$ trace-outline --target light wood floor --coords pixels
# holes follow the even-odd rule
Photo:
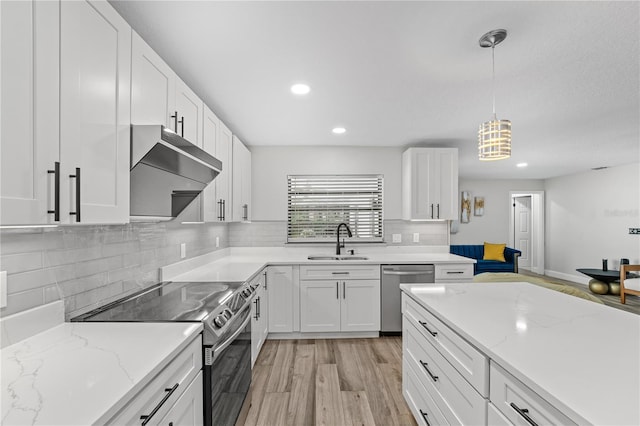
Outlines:
[[[399,425],[417,425],[402,396],[402,337],[383,337],[372,339],[301,340],[266,340],[253,370],[251,402],[245,425],[272,425],[276,426],[293,425],[325,425],[329,426],[348,425],[384,426]]]

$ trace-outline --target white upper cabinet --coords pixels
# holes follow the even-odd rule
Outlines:
[[[233,204],[232,215],[234,222],[249,221],[251,217],[251,208],[250,204],[251,198],[251,153],[248,149],[237,136],[233,135],[232,159],[233,165],[232,198]]]
[[[206,105],[204,106],[203,149],[213,155],[222,162],[222,171],[215,179],[213,183],[209,184],[204,190],[202,195],[203,199],[203,220],[206,222],[213,222],[218,221],[222,222],[231,220],[231,216],[226,214],[231,208],[230,192],[231,174],[232,169],[231,158],[231,152],[232,136],[231,132],[213,112]]]
[[[190,142],[200,147],[203,147],[203,129],[204,103],[180,78],[176,77],[175,87],[176,87],[175,97],[174,126],[177,118],[177,126],[174,130],[179,134]]]
[[[454,148],[409,148],[403,154],[403,220],[452,220],[457,219],[458,189],[458,150]]]
[[[131,103],[131,123],[135,125],[146,125],[161,124],[168,128],[174,130],[174,121],[171,116],[175,113],[175,87],[176,75],[162,59],[138,34],[132,31],[132,48]]]
[[[0,6],[1,100],[0,147],[0,225],[37,224],[60,223],[53,212],[56,205],[60,206],[60,199],[55,199],[55,180],[60,178],[60,173],[47,173],[55,170],[55,163],[59,165],[59,2],[1,1]]]
[[[223,164],[223,169],[219,176],[214,180],[216,196],[216,205],[221,214],[217,217],[219,221],[232,221],[232,216],[231,212],[232,208],[232,183],[233,173],[232,150],[232,131],[220,121],[218,136],[216,143],[216,156]]]
[[[65,224],[124,223],[129,219],[129,154],[131,29],[106,1],[59,2],[2,2],[2,212],[1,225],[20,224],[27,225],[56,223]]]
[[[62,206],[62,220],[70,216],[70,223],[123,223],[129,221],[130,97],[131,49],[131,29],[124,19],[106,2],[62,1],[61,5],[60,46],[61,51],[60,70],[60,146],[63,184],[60,191],[69,193],[69,201]]]

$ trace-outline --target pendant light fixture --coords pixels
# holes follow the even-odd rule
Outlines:
[[[480,46],[484,48],[492,47],[492,74],[493,96],[493,118],[481,124],[478,133],[478,151],[479,159],[483,161],[498,160],[509,158],[511,154],[511,121],[507,120],[498,120],[496,116],[495,105],[495,61],[494,56],[495,46],[503,41],[507,35],[507,31],[503,29],[497,29],[484,34],[479,41]]]

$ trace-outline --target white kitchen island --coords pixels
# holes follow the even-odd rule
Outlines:
[[[640,424],[640,316],[525,283],[475,283],[427,286],[419,285],[403,285],[404,363],[403,392],[420,424],[444,418],[451,421],[470,419],[476,424],[532,424],[525,417],[539,424],[636,425]]]

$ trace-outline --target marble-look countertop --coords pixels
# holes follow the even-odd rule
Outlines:
[[[1,349],[1,424],[6,425],[79,425],[104,424],[133,398],[155,375],[196,337],[202,330],[202,324],[169,323],[63,323]]]
[[[427,286],[413,285],[401,285],[402,290],[497,363],[559,409],[578,424],[607,425],[640,425],[640,316],[526,283],[474,283]]]
[[[364,264],[450,264],[475,263],[476,260],[444,252],[440,252],[412,249],[400,249],[393,247],[373,249],[356,249],[356,256],[366,256],[367,260],[309,260],[307,256],[334,256],[333,252],[327,248],[308,247],[304,248],[270,247],[266,248],[235,248],[222,250],[162,268],[162,280],[170,281],[247,281],[267,265],[341,265]]]

